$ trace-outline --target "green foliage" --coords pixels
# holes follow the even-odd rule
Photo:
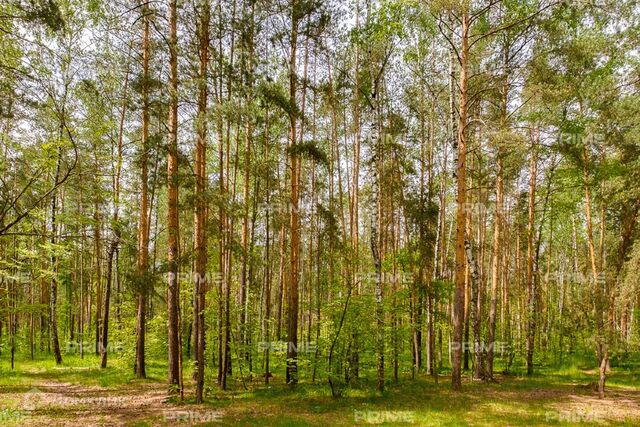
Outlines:
[[[633,386],[638,330],[638,224],[633,212],[640,194],[640,144],[636,2],[548,2],[509,0],[499,2],[387,0],[346,5],[316,0],[288,2],[243,2],[232,8],[223,2],[211,13],[207,112],[197,112],[200,78],[195,29],[202,5],[180,4],[178,21],[178,140],[180,315],[187,397],[191,388],[193,299],[195,168],[195,129],[206,124],[206,236],[208,284],[205,309],[207,401],[230,410],[225,422],[245,421],[235,408],[259,402],[281,411],[265,423],[306,423],[353,425],[352,409],[360,406],[414,408],[419,424],[541,424],[541,406],[558,404],[545,397],[530,402],[531,389],[575,387],[568,381],[591,381],[597,323],[594,286],[583,279],[591,269],[585,221],[585,188],[590,190],[592,223],[601,267],[605,270],[616,327],[610,349],[614,385]],[[167,348],[167,140],[168,98],[165,5],[130,5],[101,1],[14,0],[0,4],[0,227],[25,214],[0,240],[1,383],[30,384],[33,378],[117,387],[132,380],[138,295],[148,295],[146,348],[152,385],[165,380]],[[469,413],[467,401],[426,380],[423,372],[412,373],[415,330],[421,330],[424,350],[428,324],[436,329],[438,373],[449,374],[448,342],[451,338],[456,226],[468,226],[483,284],[481,339],[486,336],[497,181],[505,182],[501,229],[497,335],[512,346],[496,357],[496,370],[524,374],[528,257],[532,255],[537,296],[536,375],[525,381],[505,376],[500,384],[465,384],[474,403],[492,410]],[[281,377],[287,362],[286,345],[270,352],[271,389],[257,385],[265,369],[265,351],[257,343],[288,340],[287,313],[291,306],[291,157],[300,161],[299,346],[317,341],[317,351],[301,351],[297,359],[301,382],[294,393],[284,388]],[[94,345],[98,289],[105,287],[107,252],[116,235],[120,235],[113,271],[109,342],[121,346],[101,372],[91,347],[80,360],[71,350],[56,375],[48,350],[51,282],[58,283],[57,313],[62,346]],[[471,15],[467,92],[467,203],[483,207],[468,214],[468,224],[457,224],[455,149],[462,95],[458,60],[462,11]],[[150,235],[148,271],[138,269],[141,158],[147,159]],[[378,214],[382,259],[383,327],[376,324],[376,273],[371,247],[373,211]],[[218,346],[224,331],[228,314],[232,371],[228,391],[217,391]],[[384,332],[387,395],[374,395],[372,380],[376,376],[378,332]],[[151,13],[150,73],[141,75],[142,12]],[[528,163],[532,153],[538,154],[534,219],[528,231]],[[525,391],[529,399],[501,404],[482,401],[481,390],[511,398]],[[7,347],[15,344],[19,366],[40,371],[7,371]],[[52,188],[58,162],[64,175],[78,153],[77,165],[63,185]],[[142,110],[149,111],[149,139],[141,143]],[[120,181],[115,182],[119,143],[123,142]],[[634,330],[624,335],[619,330],[633,313]],[[331,400],[327,379],[344,399]],[[228,283],[220,283],[219,270],[229,267]],[[415,409],[427,395],[431,408]],[[288,69],[295,46],[297,69]],[[534,255],[528,249],[528,232],[533,234]],[[243,305],[239,293],[241,281],[248,301]],[[290,147],[292,121],[297,143]],[[15,335],[6,325],[17,318]],[[500,178],[494,164],[502,162]],[[392,380],[397,363],[398,384]]]
[[[287,152],[290,156],[303,156],[309,158],[315,162],[323,165],[328,167],[329,163],[328,158],[326,154],[320,147],[320,143],[313,141],[305,141],[297,143],[295,146],[288,147]]]
[[[18,10],[22,12],[25,20],[45,25],[54,31],[59,31],[63,29],[65,25],[59,6],[56,0],[16,0],[15,5]]]
[[[286,113],[294,115],[298,117],[301,113],[296,104],[291,104],[289,95],[285,93],[284,87],[280,84],[273,82],[266,81],[260,83],[257,88],[257,92],[263,98],[266,105],[273,105],[279,108]]]

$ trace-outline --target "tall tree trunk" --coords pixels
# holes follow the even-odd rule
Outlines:
[[[104,315],[102,331],[102,344],[100,349],[101,357],[101,368],[106,368],[107,364],[108,342],[108,330],[110,299],[113,275],[113,261],[114,257],[117,253],[121,235],[119,220],[120,196],[120,181],[122,165],[123,149],[124,124],[127,102],[127,92],[129,80],[129,64],[127,64],[123,87],[122,102],[119,121],[118,137],[116,151],[115,168],[113,178],[113,197],[114,209],[111,222],[113,229],[113,238],[107,256],[107,275],[105,287]],[[130,56],[131,46],[130,44],[127,60],[129,62]]]
[[[372,131],[374,134],[371,139],[372,145],[375,153],[372,162],[373,175],[372,196],[371,231],[371,247],[375,270],[375,303],[376,337],[377,377],[376,389],[380,392],[384,392],[384,322],[383,299],[382,266],[380,246],[381,246],[381,218],[382,204],[380,200],[380,165],[381,161],[379,135],[377,135],[377,120],[374,118],[372,125]]]
[[[81,230],[80,251],[80,272],[79,276],[80,288],[79,309],[78,330],[79,330],[78,337],[80,356],[82,360],[84,356],[84,318],[85,310],[84,312],[85,302],[84,277],[84,251],[86,235],[85,234],[85,228],[83,225]],[[79,209],[80,215],[83,215],[83,196],[82,185],[80,188],[80,196]],[[32,355],[33,353],[33,347],[32,349]]]
[[[535,238],[534,234],[535,216],[536,181],[537,169],[537,129],[532,129],[531,134],[532,143],[530,159],[529,196],[527,232],[527,311],[527,331],[526,348],[527,354],[526,358],[527,364],[527,374],[532,376],[533,372],[534,345],[536,325],[536,290],[534,273],[534,242]]]
[[[103,317],[100,350],[101,359],[100,368],[107,368],[108,341],[109,313],[110,307],[110,301],[113,272],[113,261],[115,252],[118,244],[115,239],[111,244],[108,250],[107,257],[105,288]]]
[[[500,279],[501,263],[501,243],[503,200],[503,155],[501,147],[498,147],[496,155],[496,182],[495,186],[496,202],[494,214],[494,219],[493,242],[491,264],[491,290],[488,327],[487,334],[488,347],[486,370],[487,377],[493,380],[493,367],[495,347],[497,302],[498,292],[498,283]],[[500,117],[500,124],[502,129],[505,130],[507,125],[507,110],[509,85],[507,71],[504,72],[501,90]],[[507,42],[503,47],[503,64],[506,70],[508,70],[508,62],[509,48]],[[505,304],[501,304],[504,313]],[[504,317],[501,315],[503,324],[504,329]]]
[[[360,54],[359,45],[355,43],[355,62],[354,66],[355,80],[353,106],[354,141],[352,178],[350,196],[350,236],[352,253],[351,254],[351,281],[352,285],[357,282],[359,270],[359,187],[360,161],[360,147],[361,143],[360,132]],[[350,380],[354,383],[358,380],[359,374],[359,338],[357,328],[351,335],[349,366]],[[360,5],[359,0],[356,0],[356,29],[360,29]],[[354,288],[353,292],[356,297],[359,293],[359,285]]]
[[[249,113],[244,118],[246,122],[245,127],[245,134],[243,190],[243,210],[241,235],[242,257],[240,284],[240,337],[245,360],[249,363],[251,354],[249,350],[249,332],[247,329],[247,318],[248,314],[247,310],[249,286],[248,281],[249,260],[250,256],[249,233],[250,178],[251,162],[251,148],[253,144],[253,119],[251,113]],[[248,33],[245,37],[248,51],[245,65],[247,72],[245,108],[249,111],[251,111],[251,104],[253,96],[253,63],[254,57],[253,35],[254,3],[251,3],[249,14],[250,21],[249,26],[246,30]]]
[[[453,310],[453,322],[454,326],[453,343],[454,347],[452,365],[452,389],[461,390],[461,371],[464,306],[465,278],[466,263],[465,254],[466,200],[466,137],[467,113],[467,88],[468,78],[467,73],[469,57],[469,12],[465,10],[461,16],[462,28],[462,45],[460,51],[459,105],[459,111],[456,172],[457,184],[456,235],[455,270],[455,288]]]
[[[55,246],[57,238],[56,216],[57,212],[57,191],[54,190],[52,195],[51,208],[51,242],[52,246],[51,267],[54,273],[50,285],[50,321],[51,339],[55,360],[58,365],[62,363],[62,358],[59,345],[57,319],[57,259]],[[58,183],[62,158],[62,154],[61,147],[58,147],[58,151],[54,183]],[[60,127],[59,140],[62,141],[63,125],[61,122]],[[11,332],[12,325],[10,321],[9,327]]]
[[[178,87],[177,60],[177,9],[176,0],[169,0],[169,27],[169,105],[167,158],[168,202],[168,209],[167,214],[168,220],[167,237],[168,255],[167,259],[168,265],[168,289],[167,302],[168,324],[168,379],[171,392],[180,392],[180,361],[179,336],[180,332],[178,319],[179,303],[178,256],[179,225],[178,198],[178,157],[177,134],[178,119],[177,115],[178,105],[177,91]]]
[[[599,371],[599,379],[598,386],[599,398],[604,398],[605,391],[606,373],[609,358],[606,333],[605,329],[604,320],[606,313],[606,295],[602,288],[604,285],[603,281],[599,280],[599,274],[596,256],[596,251],[593,234],[592,217],[592,209],[589,178],[587,166],[588,162],[588,155],[585,148],[583,155],[583,182],[585,198],[586,231],[593,285],[596,288],[594,293],[596,310],[595,311],[597,331],[596,339]]]
[[[512,342],[511,319],[511,310],[510,306],[511,302],[510,293],[510,279],[509,275],[510,269],[511,247],[512,243],[509,226],[509,207],[507,207],[506,215],[506,219],[503,219],[502,223],[504,227],[502,231],[503,239],[506,243],[505,249],[502,253],[502,268],[501,283],[502,293],[501,318],[502,338],[503,344],[501,347],[501,353],[508,349],[509,355],[513,354]],[[512,242],[517,245],[519,233],[516,233],[516,242]],[[508,372],[510,365],[508,362],[505,371]]]
[[[231,314],[230,310],[231,300],[231,291],[233,218],[221,204],[220,221],[220,269],[222,277],[220,283],[220,293],[222,300],[222,322],[220,348],[221,359],[218,374],[218,381],[221,389],[226,390],[228,377],[232,372],[231,349]],[[232,181],[230,168],[231,122],[227,121],[224,138],[222,122],[220,124],[219,166],[220,180],[220,193],[225,201],[233,201],[235,194],[235,174]],[[230,72],[225,72],[223,66],[223,55],[219,55],[221,60],[219,64],[222,75],[227,77],[227,90],[228,102],[232,99],[234,81]],[[231,35],[228,70],[233,70],[235,46],[235,31]],[[233,23],[236,18],[236,0],[232,4],[231,19]],[[218,46],[222,52],[222,45]],[[219,91],[222,95],[222,87]],[[222,36],[219,42],[222,43]]]
[[[271,199],[271,184],[270,175],[266,176],[266,201],[265,224],[265,266],[264,270],[265,278],[265,283],[264,300],[265,310],[263,323],[264,333],[263,337],[265,345],[264,364],[264,379],[265,385],[269,385],[269,380],[272,375],[270,371],[270,354],[271,332],[270,328],[271,320],[271,292],[272,294],[271,285],[271,234],[270,221]],[[269,109],[265,110],[264,140],[266,158],[269,158]]]
[[[136,322],[136,350],[135,373],[137,378],[146,378],[145,345],[146,321],[146,312],[148,289],[148,273],[149,217],[148,182],[149,120],[149,72],[150,50],[150,26],[148,5],[143,6],[143,73],[142,100],[142,128],[141,141],[142,145],[140,159],[141,167],[140,186],[140,204],[138,224],[138,245],[137,262],[138,276],[140,281],[138,290]]]
[[[473,377],[477,379],[482,379],[484,375],[483,372],[483,366],[480,330],[481,326],[481,314],[479,308],[480,290],[481,284],[478,264],[474,256],[470,237],[465,240],[465,249],[467,260],[469,267],[469,283],[471,290],[470,315],[473,332],[473,342],[474,368]]]
[[[496,162],[496,202],[494,220],[493,243],[491,265],[491,289],[489,315],[489,321],[487,333],[488,346],[486,375],[489,379],[493,379],[493,366],[495,347],[496,325],[497,302],[498,296],[498,285],[500,278],[501,264],[501,239],[503,199],[502,156],[498,152]]]
[[[95,297],[96,305],[95,330],[95,343],[94,348],[96,356],[99,354],[99,349],[102,315],[102,229],[102,219],[101,219],[99,194],[101,190],[100,185],[96,185],[95,191],[94,210],[94,237],[95,259],[96,287]],[[98,167],[97,158],[94,166]]]
[[[290,128],[291,170],[291,213],[290,218],[291,240],[290,274],[287,313],[288,340],[287,344],[286,383],[295,385],[298,380],[297,366],[298,310],[299,253],[300,247],[299,194],[299,187],[300,175],[299,166],[300,158],[295,151],[296,143],[296,124],[297,120],[296,105],[296,85],[297,81],[296,68],[297,41],[299,17],[298,18],[299,8],[298,0],[293,0],[291,16],[291,40],[289,64],[289,94],[290,110],[289,114]]]
[[[207,251],[206,244],[206,180],[207,110],[207,97],[208,59],[210,8],[208,0],[202,0],[200,6],[200,20],[198,28],[199,50],[199,84],[197,130],[195,169],[196,179],[196,210],[194,220],[195,271],[194,278],[194,330],[196,397],[196,403],[203,403],[204,381],[205,319],[204,312],[205,308]]]

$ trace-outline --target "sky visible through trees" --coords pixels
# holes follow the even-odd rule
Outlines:
[[[144,413],[105,422],[170,423],[180,405],[211,408],[235,393],[281,390],[298,403],[310,391],[329,400],[322,418],[298,414],[291,425],[333,422],[340,425],[380,422],[428,425],[492,423],[487,420],[461,420],[444,408],[439,420],[422,412],[427,402],[385,410],[358,408],[347,419],[335,403],[359,394],[398,403],[406,395],[477,396],[517,389],[520,380],[534,391],[544,378],[559,388],[571,381],[574,407],[544,412],[554,399],[539,395],[541,415],[510,414],[526,424],[557,422],[638,422],[640,415],[615,399],[625,393],[640,406],[640,251],[638,217],[640,209],[640,4],[634,0],[161,0],[3,0],[0,4],[0,371],[10,382],[50,390],[56,384],[84,384],[89,378],[56,376],[54,369],[87,369],[107,387],[116,375],[136,385],[131,394],[153,400],[148,388],[158,384],[174,411],[168,418],[147,420]],[[4,404],[0,420],[54,422],[58,415]],[[187,412],[188,423],[240,422],[231,405],[222,412]],[[594,397],[589,419],[576,402]],[[245,423],[275,423],[268,413]],[[596,408],[604,402],[613,410],[604,415]],[[60,425],[74,425],[68,412]],[[41,379],[28,373],[47,368]]]

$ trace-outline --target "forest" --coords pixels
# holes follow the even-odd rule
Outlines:
[[[248,425],[283,426],[418,425],[640,425],[640,1],[631,0],[0,0],[0,426],[97,426]]]

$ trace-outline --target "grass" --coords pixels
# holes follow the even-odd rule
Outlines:
[[[303,381],[293,390],[277,378],[267,387],[256,382],[247,384],[247,389],[237,380],[230,383],[230,391],[220,392],[210,379],[205,405],[193,405],[193,388],[189,372],[185,372],[186,389],[185,402],[166,399],[166,366],[163,360],[150,360],[147,367],[148,380],[136,380],[127,358],[112,357],[108,369],[98,369],[98,357],[86,354],[84,359],[74,356],[66,357],[62,366],[57,366],[50,359],[18,360],[13,371],[4,357],[0,362],[0,425],[75,425],[83,416],[87,425],[202,425],[333,426],[364,425],[370,424],[395,425],[459,426],[466,425],[638,425],[640,421],[640,384],[637,365],[633,360],[615,365],[608,381],[608,394],[606,400],[599,400],[596,393],[587,386],[596,376],[579,361],[560,366],[541,366],[532,377],[523,376],[516,366],[515,375],[500,378],[498,383],[469,382],[467,375],[462,392],[450,391],[450,377],[442,376],[438,385],[430,377],[404,378],[397,384],[388,381],[385,394],[376,393],[372,379],[362,379],[358,386],[347,390],[342,398],[333,398],[325,381]],[[22,410],[23,400],[33,389],[45,390],[40,407]]]
[[[95,385],[103,387],[110,387],[125,384],[133,380],[135,376],[129,360],[116,356],[109,359],[107,368],[99,369],[99,358],[93,354],[85,354],[84,358],[74,355],[64,355],[62,365],[56,365],[52,357],[37,357],[33,360],[22,358],[15,361],[15,369],[11,369],[8,361],[0,358],[0,387],[6,384],[31,386],[34,381],[40,380],[54,379],[60,382],[66,382],[85,385]],[[160,381],[166,377],[166,364],[156,360],[149,360],[146,367],[149,379]]]

